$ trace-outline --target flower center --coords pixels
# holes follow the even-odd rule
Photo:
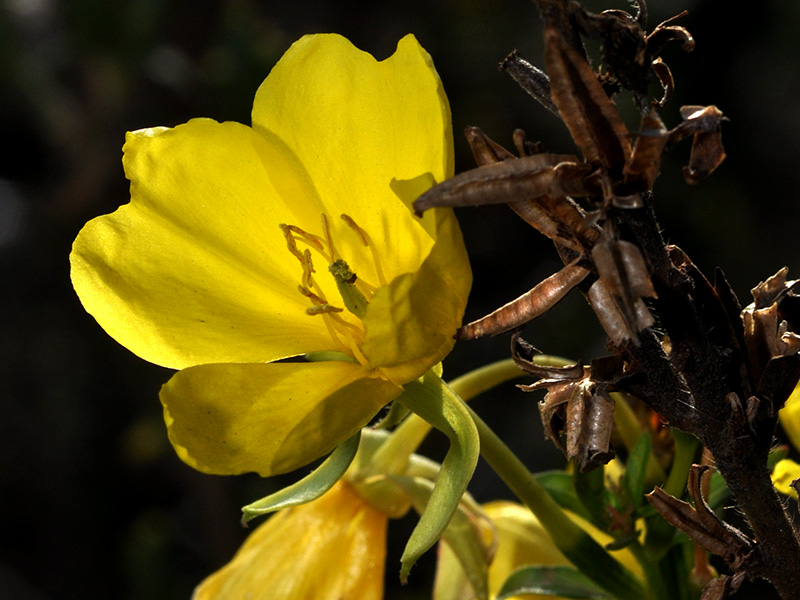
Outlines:
[[[322,214],[323,236],[316,235],[293,225],[281,224],[280,227],[286,240],[289,252],[300,261],[302,268],[302,279],[298,289],[312,304],[305,310],[307,314],[321,316],[332,336],[345,347],[349,348],[362,365],[367,361],[358,349],[365,333],[361,320],[366,313],[367,306],[377,288],[356,274],[337,250],[327,215]],[[341,218],[347,226],[348,230],[354,233],[359,246],[369,249],[380,286],[386,285],[386,281],[376,248],[369,235],[349,215],[342,214]],[[325,286],[313,276],[316,272],[311,258],[314,253],[322,257],[328,265],[328,270],[332,276],[339,294],[341,305],[335,299],[331,302],[325,292]]]

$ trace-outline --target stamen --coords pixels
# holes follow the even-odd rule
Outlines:
[[[298,289],[302,295],[308,298],[313,301],[315,305],[329,305],[325,297],[317,294],[311,290],[307,287],[300,285]],[[344,309],[339,309],[340,312]]]
[[[309,233],[302,229],[294,225],[281,224],[280,226],[290,246],[290,252],[293,246],[296,250],[296,240],[298,239],[308,244],[315,250],[319,252],[325,257],[327,262],[331,262],[331,257],[326,250],[325,240],[319,236]]]
[[[315,305],[306,309],[306,313],[313,316],[341,312],[344,310],[329,304],[315,304]]]
[[[313,273],[317,272],[314,269],[310,250],[306,249],[303,254],[302,266],[303,268],[302,282],[305,287],[310,289],[315,288],[322,294],[321,290],[313,278]]]
[[[336,321],[337,325],[345,327],[351,330],[358,336],[346,336],[350,339],[356,337],[360,337],[363,332],[363,330],[354,324],[347,321],[337,314],[339,312],[343,312],[342,308],[335,311],[330,311],[326,313],[329,316]]]
[[[361,364],[366,366],[367,362],[366,358],[360,350],[356,341],[356,336],[348,335],[344,332],[337,331],[337,329],[343,325],[355,329],[360,336],[361,331],[351,324],[341,319],[339,315],[335,313],[323,313],[322,318],[331,336],[341,348],[348,348],[351,352],[353,357]],[[344,337],[344,342],[341,337]]]
[[[327,241],[328,247],[330,251],[330,257],[329,264],[335,262],[338,253],[336,251],[330,229],[330,224],[326,214],[323,212],[321,216],[323,228]]]
[[[364,328],[342,316],[343,309],[329,303],[323,290],[314,278],[315,271],[312,258],[312,251],[318,252],[328,264],[341,297],[348,311],[360,318],[364,316],[369,297],[373,295],[376,288],[365,281],[352,272],[335,247],[330,220],[324,212],[321,216],[323,236],[314,235],[294,225],[280,224],[289,252],[298,259],[302,266],[302,275],[301,284],[298,288],[301,294],[310,300],[312,306],[306,309],[307,314],[321,317],[331,337],[341,349],[347,349],[352,356],[362,364],[366,365],[367,361],[359,347],[364,335]],[[363,245],[370,249],[378,278],[381,285],[385,285],[386,281],[376,248],[366,231],[357,225],[351,217],[342,214],[342,219],[357,234]],[[308,247],[301,250],[298,246],[298,242],[304,242]]]
[[[283,223],[279,225],[279,226],[286,240],[288,249],[289,249],[290,253],[303,263],[303,256],[297,247],[296,242],[289,226]]]
[[[378,251],[375,245],[366,231],[356,224],[354,220],[348,215],[342,213],[341,217],[349,227],[357,233],[365,246],[369,248],[372,255],[373,261],[379,281],[380,286],[385,286],[387,283],[382,267]],[[372,288],[371,292],[374,292],[375,288]]]

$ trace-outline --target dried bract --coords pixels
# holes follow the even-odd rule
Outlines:
[[[514,336],[512,343],[512,355],[519,367],[542,378],[533,384],[518,386],[526,392],[546,388],[546,395],[539,405],[545,436],[556,444],[569,460],[573,460],[582,472],[590,471],[606,463],[615,456],[610,442],[613,426],[614,402],[609,393],[609,382],[599,379],[591,366],[575,365],[564,367],[542,367],[531,362],[533,348],[518,336]]]

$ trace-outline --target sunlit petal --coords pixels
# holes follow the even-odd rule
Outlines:
[[[340,482],[326,494],[313,502],[277,513],[252,533],[230,563],[201,583],[194,592],[193,600],[223,600],[245,598],[253,600],[295,600],[299,599],[338,600],[349,598],[364,600],[380,600],[383,595],[387,516],[364,502],[346,483]]]
[[[312,350],[339,349],[319,319],[304,314],[309,302],[297,291],[302,269],[288,250],[278,225],[283,221],[309,218],[296,212],[303,205],[319,218],[319,203],[301,165],[286,148],[242,125],[197,119],[173,129],[145,130],[128,135],[123,163],[131,183],[132,201],[112,214],[88,222],[75,241],[71,257],[73,284],[85,307],[112,337],[146,360],[173,368],[210,362],[263,362]]]
[[[348,214],[386,250],[381,256],[388,278],[415,270],[427,254],[433,242],[405,203],[399,201],[388,185],[394,180],[414,179],[428,173],[431,183],[443,180],[453,174],[452,135],[449,106],[430,57],[410,34],[401,40],[394,55],[380,62],[339,35],[304,36],[288,50],[257,92],[253,110],[253,125],[256,130],[273,132],[288,145],[302,161],[331,215]],[[343,254],[353,257],[351,265],[361,278],[375,279],[374,269],[354,237],[342,231],[335,233]]]
[[[416,272],[396,278],[390,285],[378,290],[373,298],[364,320],[366,335],[361,348],[372,367],[380,367],[387,377],[402,384],[419,376],[446,356],[454,345],[454,335],[461,323],[472,279],[467,256],[455,217],[448,211],[437,216],[437,241],[431,253]]]
[[[253,471],[265,476],[289,471],[304,465],[328,452],[363,426],[389,401],[403,390],[384,379],[368,377],[361,365],[345,362],[332,361],[315,363],[219,364],[202,365],[181,370],[162,388],[161,397],[170,439],[178,454],[184,461],[201,471],[218,474],[235,474]]]
[[[794,447],[800,450],[800,385],[798,385],[792,393],[782,409],[778,412],[781,425]]]
[[[778,491],[782,494],[793,497],[796,501],[798,498],[798,494],[796,489],[791,485],[794,481],[800,478],[800,464],[790,459],[783,459],[778,462],[773,470],[772,477],[773,483]]]

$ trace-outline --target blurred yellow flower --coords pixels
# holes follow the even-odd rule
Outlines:
[[[779,413],[779,417],[781,425],[794,447],[800,450],[800,384],[794,390]]]
[[[772,475],[773,483],[776,489],[782,494],[793,497],[796,501],[798,498],[798,492],[791,484],[796,480],[800,478],[800,464],[790,459],[784,459],[777,462],[773,470]]]
[[[570,561],[558,550],[544,527],[529,509],[517,503],[506,501],[493,501],[482,506],[494,526],[496,538],[494,556],[489,566],[489,588],[490,598],[495,598],[508,577],[519,568],[529,565],[571,565]],[[445,545],[441,545],[437,573],[437,582],[435,600],[474,600],[475,596],[467,584],[463,572],[458,576],[453,572],[461,569],[452,551]],[[574,520],[602,546],[615,540],[576,515],[569,515]],[[630,550],[623,549],[614,553],[615,558],[637,575],[643,577],[641,568]],[[538,598],[550,600],[559,600],[558,597],[533,594],[526,594],[513,600],[532,600]]]
[[[366,503],[347,482],[341,481],[323,496],[307,504],[278,512],[253,532],[229,563],[203,581],[195,590],[192,600],[222,600],[245,598],[252,600],[339,600],[347,598],[363,600],[380,600],[383,596],[386,545],[387,515]]]
[[[199,470],[220,475],[255,471],[264,476],[289,471],[318,458],[355,433],[410,383],[449,353],[466,304],[471,275],[460,231],[451,210],[438,210],[418,220],[409,205],[424,190],[454,173],[449,105],[431,60],[412,35],[402,38],[394,55],[380,63],[337,34],[304,36],[289,49],[257,91],[252,114],[253,126],[197,118],[174,128],[152,128],[127,134],[122,165],[131,183],[131,203],[88,223],[76,238],[71,256],[73,285],[86,309],[114,339],[147,361],[180,370],[160,391],[170,439],[181,459]],[[283,358],[328,351],[336,360],[321,362],[276,362]]]

